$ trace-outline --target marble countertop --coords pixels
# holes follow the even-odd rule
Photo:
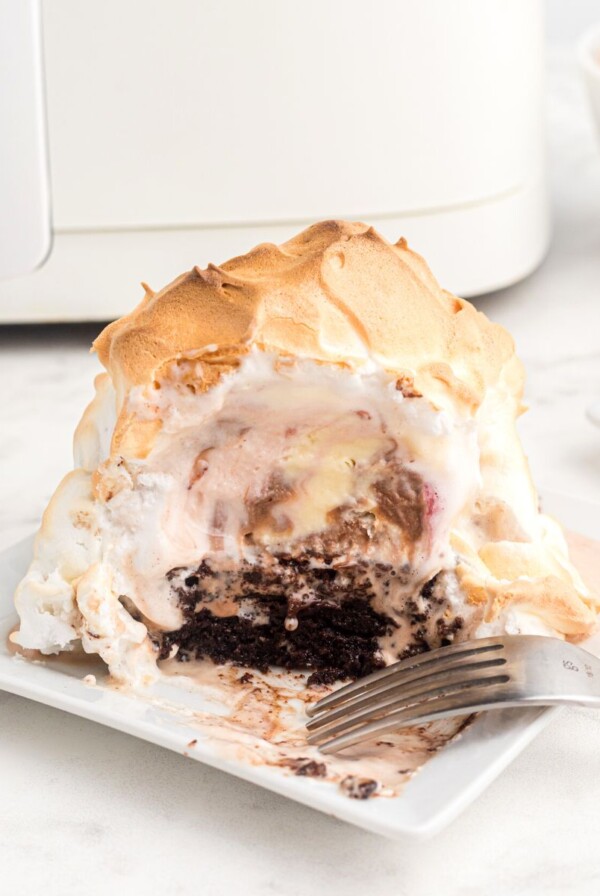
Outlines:
[[[311,892],[333,896],[365,893],[419,896],[441,891],[447,896],[559,893],[587,896],[600,888],[600,717],[578,709],[563,713],[461,818],[429,844],[407,845],[385,841],[226,775],[117,732],[0,692],[0,864],[3,882],[22,894],[99,894],[109,892],[147,893],[270,894],[294,896]],[[521,433],[538,484],[600,503],[600,432],[586,418],[586,407],[600,397],[600,159],[571,58],[563,57],[551,66],[549,89],[550,164],[555,230],[548,258],[526,282],[476,301],[480,309],[512,330],[528,372],[527,399],[531,409],[521,421]],[[79,414],[89,398],[97,361],[87,350],[97,326],[0,328],[0,463],[2,471],[0,549],[32,531],[56,483],[69,466],[72,431]]]

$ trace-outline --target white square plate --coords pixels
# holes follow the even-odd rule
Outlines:
[[[395,838],[426,838],[443,828],[479,795],[549,722],[558,709],[504,710],[481,715],[457,741],[444,748],[427,763],[398,797],[356,801],[344,796],[334,784],[307,777],[299,777],[272,766],[255,766],[243,761],[224,757],[215,744],[201,738],[197,726],[191,728],[182,713],[172,712],[103,686],[90,688],[80,680],[90,668],[59,658],[48,665],[30,662],[10,654],[7,645],[8,634],[18,620],[11,601],[15,586],[26,570],[31,555],[32,539],[27,539],[0,554],[0,688],[109,726],[181,753],[186,752],[190,740],[198,739],[189,756],[366,829]],[[593,538],[600,538],[600,514],[596,505],[558,495],[545,494],[544,508],[559,517],[568,528]],[[161,696],[166,696],[174,703],[189,703],[190,708],[199,709],[198,695],[193,699],[182,690],[169,685],[161,686]]]

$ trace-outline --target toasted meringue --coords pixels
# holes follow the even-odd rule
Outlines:
[[[265,244],[218,267],[195,268],[156,294],[147,288],[139,307],[104,330],[93,345],[107,372],[96,379],[96,392],[75,433],[75,470],[60,484],[44,516],[31,567],[14,598],[21,621],[13,642],[48,654],[70,649],[78,642],[103,658],[114,676],[133,683],[153,680],[160,656],[195,653],[238,662],[270,660],[252,644],[253,634],[279,644],[272,660],[336,673],[356,675],[410,652],[458,638],[507,630],[580,638],[594,627],[598,604],[570,562],[560,526],[542,515],[515,426],[522,404],[523,373],[510,335],[467,302],[441,290],[424,261],[401,239],[393,246],[366,225],[331,221],[315,225],[281,246]],[[321,625],[350,608],[349,598],[362,599],[372,636],[352,631],[363,652],[353,666],[318,655],[307,646]],[[224,625],[234,619],[244,635],[247,650],[225,656],[206,645]],[[286,604],[277,623],[278,602]]]

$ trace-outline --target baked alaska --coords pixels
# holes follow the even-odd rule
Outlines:
[[[32,563],[15,596],[21,625],[11,638],[18,645],[50,654],[82,647],[102,657],[115,678],[134,684],[154,681],[162,658],[205,658],[263,670],[272,665],[308,671],[316,683],[361,676],[405,656],[462,639],[508,631],[580,638],[594,627],[597,604],[570,563],[560,527],[541,513],[515,427],[521,404],[523,374],[509,334],[465,302],[440,288],[422,259],[402,239],[394,246],[364,224],[329,221],[314,225],[280,247],[267,243],[218,267],[195,268],[156,294],[149,289],[134,312],[107,327],[93,345],[107,371],[96,378],[96,393],[75,433],[75,469],[62,481],[45,512]]]

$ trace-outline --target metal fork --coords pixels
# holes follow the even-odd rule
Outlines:
[[[335,691],[309,708],[308,741],[326,753],[338,751],[379,735],[405,727],[448,717],[501,708],[575,703],[600,708],[600,659],[579,647],[559,639],[543,636],[507,636],[467,641],[431,651],[396,663]]]

